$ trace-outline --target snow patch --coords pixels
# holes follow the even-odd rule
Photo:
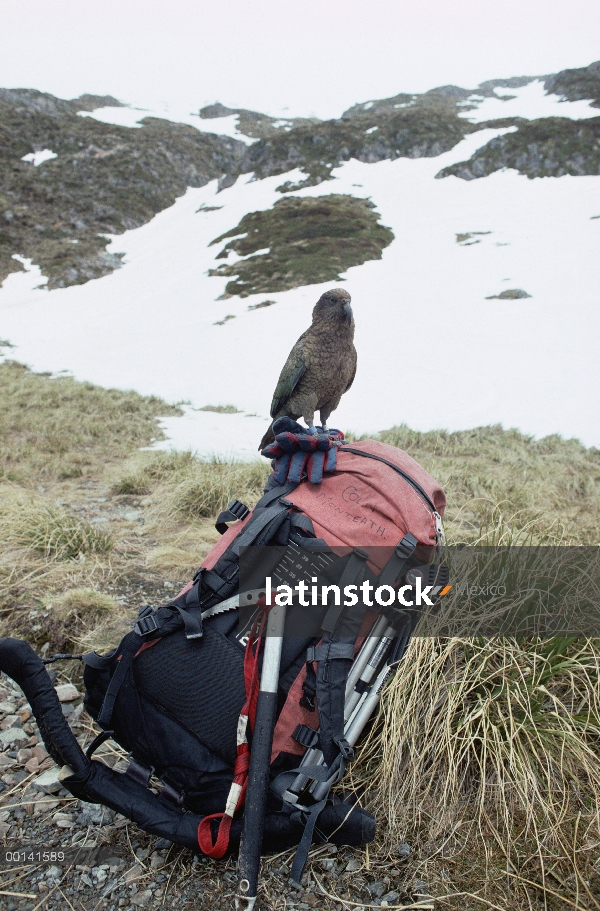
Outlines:
[[[165,105],[163,109],[143,109],[128,107],[107,107],[99,108],[91,112],[82,111],[78,112],[78,116],[89,117],[105,123],[134,128],[138,128],[143,125],[139,122],[146,117],[152,117],[189,125],[201,132],[223,135],[239,140],[249,145],[259,140],[247,136],[238,130],[238,124],[239,116],[235,114],[217,118],[201,118],[199,114],[189,113],[183,110],[174,110],[170,105]]]
[[[29,153],[22,157],[21,160],[27,162],[31,162],[35,168],[47,161],[58,157],[51,149],[45,149],[43,150]]]
[[[507,117],[520,117],[531,120],[548,117],[565,117],[577,120],[591,118],[600,116],[600,109],[590,107],[590,101],[567,101],[561,96],[553,94],[546,94],[543,81],[535,80],[519,88],[509,88],[502,86],[497,86],[493,89],[497,96],[513,96],[504,100],[500,97],[489,97],[481,100],[481,96],[473,95],[459,105],[476,105],[476,109],[460,112],[458,115],[475,123]]]

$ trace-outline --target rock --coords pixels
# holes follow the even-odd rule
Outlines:
[[[159,838],[156,842],[155,846],[157,850],[164,850],[170,848],[172,844],[172,842],[164,838]]]
[[[138,893],[132,897],[130,901],[134,905],[141,907],[145,906],[152,898],[153,893],[149,889],[142,892]]]
[[[11,714],[6,716],[0,724],[0,729],[3,731],[13,727],[22,727],[21,723],[20,716],[16,714]]]
[[[135,864],[131,869],[127,871],[123,878],[123,882],[128,885],[134,882],[140,878],[143,874],[143,870],[140,864]]]
[[[18,762],[24,764],[32,757],[32,753],[31,749],[27,748],[22,748],[18,750],[16,758]]]
[[[32,748],[32,757],[38,759],[40,763],[48,757],[48,753],[44,746],[38,745]]]
[[[6,837],[10,830],[12,826],[8,823],[0,823],[0,838],[2,838]]]
[[[48,794],[54,794],[59,792],[62,786],[59,779],[60,769],[56,766],[44,772],[32,782],[34,786]]]
[[[65,703],[61,705],[63,716],[66,718],[70,718],[74,713],[75,709],[73,705],[69,703]]]
[[[80,882],[83,882],[86,886],[90,887],[90,888],[94,886],[93,882],[89,876],[84,872],[81,876],[80,878]]]
[[[5,699],[0,703],[0,713],[10,715],[14,714],[16,710],[16,703]]]
[[[6,749],[7,746],[17,743],[26,741],[29,739],[27,734],[20,728],[12,727],[0,732],[0,749]]]
[[[80,697],[80,693],[73,684],[68,683],[66,684],[61,684],[55,688],[60,703],[71,702]]]
[[[150,861],[150,867],[153,869],[160,869],[164,864],[164,859],[158,851],[154,851],[151,856]]]
[[[74,823],[73,817],[68,813],[63,812],[59,811],[52,816],[52,821],[57,827],[61,828],[68,829],[73,827]]]
[[[399,893],[396,891],[390,891],[383,896],[382,901],[386,901],[388,903],[392,903],[396,902],[399,897]]]
[[[40,764],[38,759],[32,756],[25,764],[25,769],[30,773],[34,773],[38,771]]]
[[[508,289],[498,294],[485,297],[488,300],[496,299],[503,300],[511,300],[531,298],[533,296],[522,289]]]
[[[345,872],[356,872],[363,866],[360,860],[356,858],[351,858],[345,868]]]
[[[100,805],[79,801],[80,814],[77,817],[77,823],[80,825],[95,825],[104,826],[112,822],[112,814],[110,810]]]
[[[34,802],[34,816],[39,816],[50,812],[55,809],[59,806],[59,801],[55,800],[40,799]]]
[[[404,843],[397,846],[396,852],[399,856],[404,857],[408,857],[411,853],[411,849],[409,844]]]
[[[3,752],[5,753],[0,753],[0,772],[1,772],[15,765],[17,761],[16,758],[10,757],[7,752]]]
[[[430,895],[429,890],[427,885],[424,881],[420,880],[415,880],[412,887],[412,892],[416,895],[423,895],[428,896]]]
[[[370,894],[375,898],[381,898],[385,891],[385,883],[382,881],[377,881],[367,885],[367,888]]]
[[[57,866],[52,866],[47,869],[46,874],[46,879],[60,880],[62,873],[61,869]]]

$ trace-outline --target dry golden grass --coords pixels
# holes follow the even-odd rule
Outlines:
[[[18,548],[24,551],[33,551],[49,559],[64,560],[77,559],[88,554],[105,554],[112,550],[114,542],[111,535],[102,532],[65,510],[52,504],[38,494],[23,490],[11,485],[0,485],[0,547]]]
[[[57,378],[31,372],[24,366],[14,362],[4,362],[0,367],[0,477],[28,486],[38,481],[82,478],[97,471],[104,462],[122,457],[138,447],[164,437],[155,420],[157,416],[179,414],[180,410],[154,397],[143,397],[137,393],[103,389],[90,383],[81,383],[67,377]]]
[[[600,544],[600,449],[585,449],[577,440],[564,440],[557,436],[550,436],[537,441],[514,430],[503,430],[499,425],[451,433],[444,431],[416,432],[402,425],[380,433],[378,439],[407,451],[441,483],[448,495],[448,506],[444,522],[448,539],[453,543],[476,540],[483,530],[504,525],[506,534],[502,543],[508,543],[508,536],[529,529],[533,539],[544,538],[546,543]]]

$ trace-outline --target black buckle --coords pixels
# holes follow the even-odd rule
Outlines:
[[[343,736],[339,737],[335,736],[333,739],[334,743],[338,746],[342,759],[346,762],[351,761],[354,757],[354,751],[352,747],[348,742]]]
[[[411,556],[415,549],[419,541],[410,533],[407,533],[397,545],[395,549],[398,556],[405,559]]]
[[[134,631],[140,636],[146,636],[158,630],[159,625],[154,614],[150,614],[138,618]]]
[[[296,728],[291,737],[302,746],[308,749],[316,747],[319,742],[319,737],[318,732],[304,724],[299,724]]]
[[[243,520],[250,512],[249,508],[241,501],[234,499],[228,504],[227,509],[230,512],[239,520]]]
[[[130,755],[129,758],[129,764],[124,774],[143,787],[148,787],[151,778],[154,771],[153,767],[148,767],[136,760]]]
[[[299,699],[299,705],[310,712],[314,712],[316,708],[316,704],[314,695],[310,696],[306,693]]]

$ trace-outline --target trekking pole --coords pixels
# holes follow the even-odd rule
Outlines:
[[[363,730],[379,703],[382,689],[388,678],[394,672],[394,665],[386,662],[379,673],[371,689],[366,693],[360,706],[353,717],[345,727],[344,736],[350,746],[354,747]],[[336,783],[337,773],[327,782],[316,782],[310,789],[311,796],[317,801],[325,797],[332,785]]]
[[[277,706],[277,697],[286,608],[275,604],[268,614],[261,677],[252,741],[249,772],[242,831],[237,868],[238,886],[235,904],[237,911],[252,911],[256,901],[265,812],[269,786],[270,761]]]
[[[407,616],[399,611],[397,616],[392,618],[382,615],[375,623],[360,649],[350,670],[346,687],[344,713],[345,729],[355,717],[358,707],[362,705],[371,689],[371,682],[380,664],[391,648],[394,639],[398,636],[399,626],[405,625]],[[310,776],[300,773],[286,791],[287,799],[294,802],[311,780]],[[316,747],[306,751],[299,767],[324,764],[322,752]],[[361,689],[354,688],[360,680]],[[314,788],[314,783],[310,790]]]

